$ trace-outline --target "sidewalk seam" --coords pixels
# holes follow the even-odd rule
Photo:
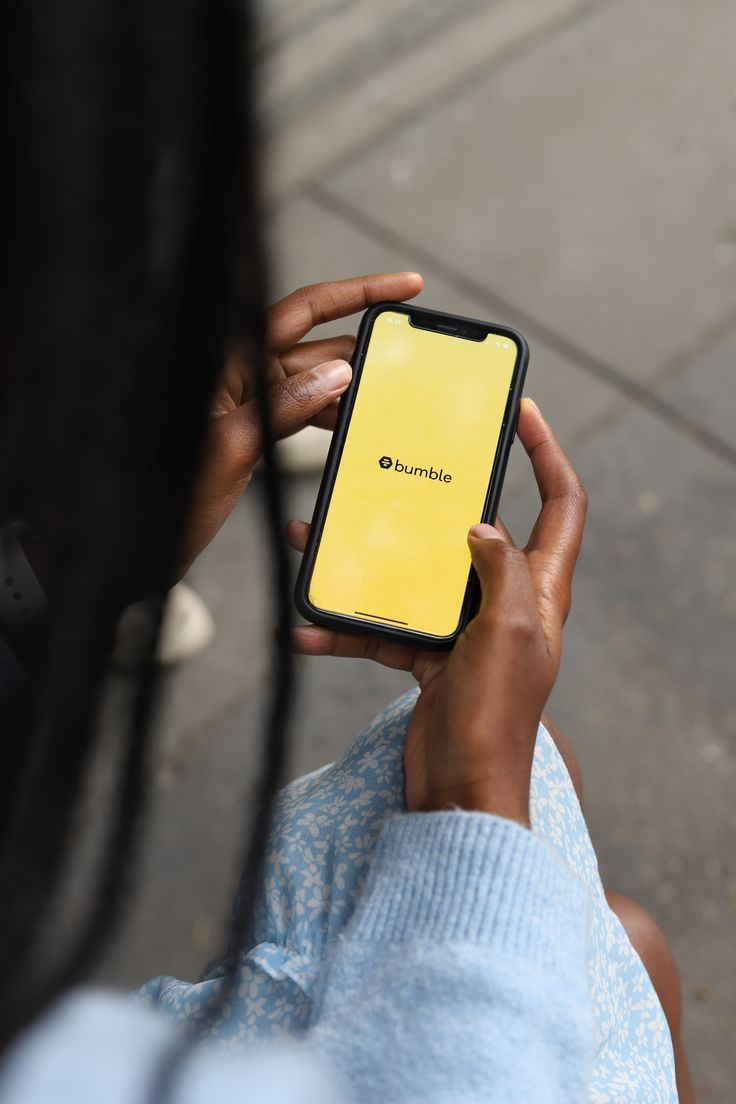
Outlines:
[[[305,187],[316,186],[326,176],[336,175],[354,160],[363,157],[399,133],[406,127],[450,103],[483,81],[492,77],[558,35],[563,33],[585,20],[602,13],[612,6],[617,0],[583,0],[575,8],[554,20],[520,38],[492,63],[480,62],[462,73],[458,79],[392,118],[385,126],[361,139],[348,149],[344,150],[333,159],[327,159],[319,169],[319,175],[309,174],[300,185],[283,193],[269,210],[270,215]]]
[[[311,182],[298,189],[297,194],[308,199],[330,214],[341,219],[355,230],[394,251],[397,247],[408,252],[419,270],[431,272],[459,291],[487,305],[488,309],[499,313],[501,322],[505,316],[513,316],[518,319],[522,329],[543,342],[556,353],[637,405],[643,407],[674,431],[689,438],[723,462],[736,469],[736,448],[647,387],[606,361],[586,351],[566,336],[466,274],[458,271],[422,246],[418,245],[354,206],[321,183]],[[730,311],[711,329],[711,339],[715,340],[736,322],[736,311]],[[697,352],[702,352],[707,343],[700,335]],[[660,379],[671,374],[665,365],[658,374]],[[675,362],[684,362],[681,351],[673,358]]]

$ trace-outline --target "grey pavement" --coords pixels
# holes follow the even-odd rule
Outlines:
[[[667,933],[681,968],[685,997],[685,1032],[702,1101],[719,1104],[736,1098],[736,809],[736,587],[736,69],[736,7],[731,0],[589,0],[391,0],[267,0],[263,34],[263,86],[274,296],[311,281],[379,270],[418,268],[426,276],[425,304],[520,326],[531,343],[528,389],[553,422],[590,492],[590,517],[553,713],[571,738],[583,766],[588,819],[606,883],[646,905]],[[162,971],[193,978],[216,947],[237,867],[268,672],[263,644],[270,629],[257,495],[251,491],[191,575],[216,617],[219,635],[210,649],[171,677],[158,757],[155,805],[143,870],[128,926],[102,967],[102,977],[128,985]],[[304,661],[290,775],[319,765],[338,755],[365,721],[410,683],[406,676],[362,664]],[[524,457],[515,449],[503,501],[505,521],[522,538],[534,515],[534,494]],[[309,517],[317,478],[302,477],[289,485],[293,514]]]

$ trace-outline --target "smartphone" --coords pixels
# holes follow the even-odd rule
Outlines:
[[[434,650],[450,649],[477,606],[478,590],[467,543],[467,530],[478,521],[493,522],[515,430],[528,360],[528,347],[522,335],[507,327],[400,303],[383,303],[369,309],[362,318],[353,360],[353,379],[342,401],[296,586],[296,603],[301,615],[315,624],[351,633],[367,633]]]

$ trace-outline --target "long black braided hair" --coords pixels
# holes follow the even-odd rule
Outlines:
[[[265,844],[270,803],[280,777],[292,678],[288,636],[290,603],[278,476],[273,455],[265,377],[264,304],[265,273],[258,224],[251,18],[236,0],[12,0],[4,6],[0,48],[3,172],[0,217],[0,523],[20,519],[41,551],[48,612],[19,645],[24,677],[14,698],[0,705],[3,764],[0,780],[0,978],[0,1047],[5,1047],[56,995],[91,967],[119,918],[146,793],[148,754],[157,695],[156,632],[140,661],[116,727],[117,775],[95,885],[70,941],[49,955],[48,917],[71,864],[69,841],[101,731],[100,718],[117,617],[133,594],[157,595],[159,619],[175,572],[186,516],[204,446],[208,406],[229,348],[244,348],[257,376],[266,453],[261,485],[270,534],[277,612],[277,674],[265,727],[260,790],[245,855],[246,885],[254,885]],[[248,891],[235,923],[222,1001],[233,991],[238,945],[248,924]]]

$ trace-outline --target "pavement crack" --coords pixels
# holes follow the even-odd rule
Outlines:
[[[407,20],[412,29],[410,37],[405,26],[397,25],[394,34],[372,48],[338,58],[329,68],[306,86],[296,90],[266,111],[266,128],[269,138],[274,138],[336,94],[342,95],[347,82],[359,83],[378,75],[390,64],[398,62],[423,48],[450,28],[472,19],[487,8],[487,0],[455,0],[452,5],[423,14],[422,20]],[[273,120],[269,125],[268,116]]]

